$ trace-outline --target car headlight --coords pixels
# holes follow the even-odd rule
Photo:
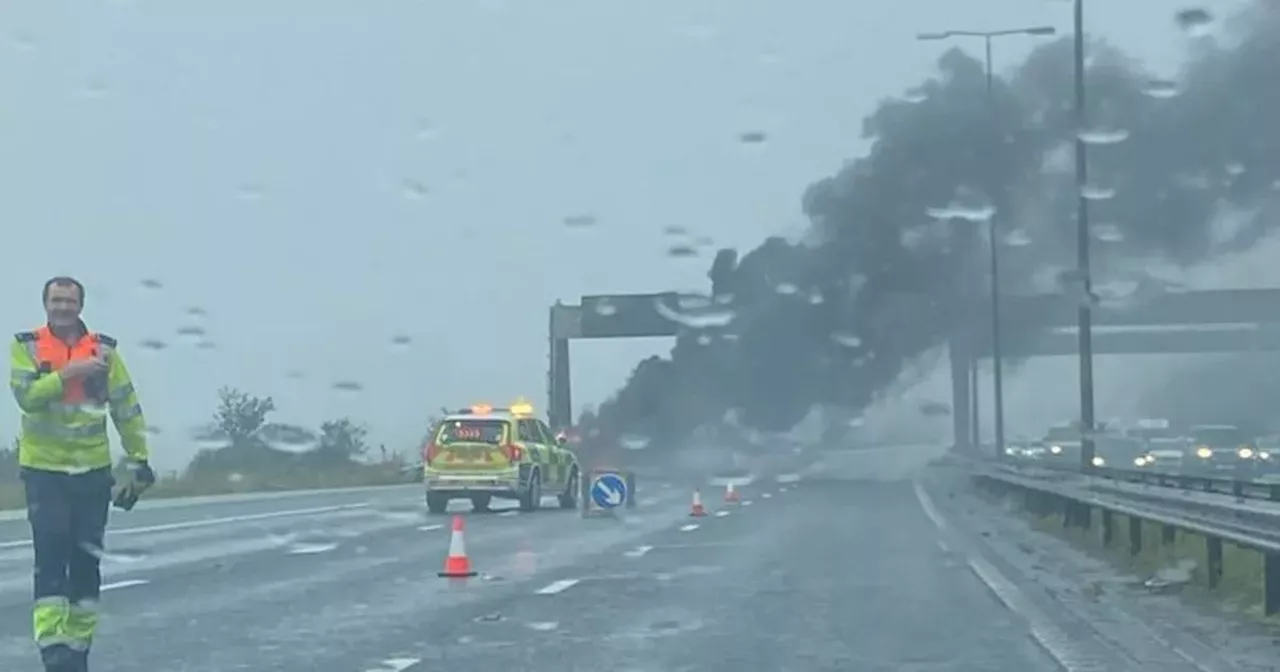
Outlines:
[[[1056,455],[1062,453],[1062,447],[1057,445],[1052,445],[1049,449],[1051,453]]]
[[[1263,460],[1267,460],[1271,459],[1271,454],[1267,451],[1260,451],[1258,454],[1258,458]]]
[[[1105,464],[1105,460],[1100,456],[1095,456],[1092,460],[1093,466],[1098,467],[1103,467]]]
[[[1213,451],[1207,447],[1201,447],[1197,448],[1196,453],[1197,456],[1203,459],[1208,459],[1212,457]]]
[[[1254,452],[1251,448],[1245,447],[1238,450],[1238,456],[1242,459],[1250,459],[1254,456]]]
[[[1147,456],[1139,456],[1134,459],[1135,466],[1141,467],[1146,465],[1149,459]]]
[[[1018,450],[1012,447],[1008,447],[1004,450],[1006,455],[1013,456],[1018,454]]]

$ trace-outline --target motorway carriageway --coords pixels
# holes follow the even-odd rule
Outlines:
[[[925,488],[909,479],[897,456],[850,481],[760,479],[741,488],[742,504],[723,504],[720,487],[702,489],[711,516],[690,518],[690,489],[672,484],[642,483],[638,507],[615,518],[583,519],[571,511],[465,513],[467,550],[479,577],[464,581],[437,578],[449,547],[449,516],[425,516],[420,485],[187,503],[146,502],[132,513],[114,513],[104,559],[103,621],[91,668],[113,672],[375,672],[444,670],[673,672],[679,670],[766,672],[981,670],[1086,670],[1095,659],[1055,639],[1056,629],[1038,612],[1022,607],[1013,583],[975,555],[971,556]],[[29,630],[31,556],[25,520],[0,520],[0,669],[16,672],[39,669]]]

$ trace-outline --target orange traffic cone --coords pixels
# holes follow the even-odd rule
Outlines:
[[[727,485],[724,497],[724,501],[730,503],[736,503],[740,502],[740,495],[736,490],[733,482],[729,482]]]
[[[455,515],[453,523],[450,545],[448,555],[445,561],[444,568],[438,575],[447,578],[467,578],[476,576],[477,572],[472,570],[470,562],[465,550],[464,531],[464,522],[461,516]]]
[[[702,517],[708,515],[701,501],[700,491],[695,489],[693,493],[692,506],[690,514],[691,517]]]

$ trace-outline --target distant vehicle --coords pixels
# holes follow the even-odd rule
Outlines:
[[[1196,425],[1189,430],[1188,442],[1194,456],[1189,465],[1184,462],[1184,469],[1189,466],[1194,473],[1214,473],[1226,475],[1242,476],[1251,475],[1257,468],[1258,449],[1253,440],[1246,432],[1234,425]]]
[[[1171,438],[1151,438],[1146,440],[1146,452],[1141,464],[1135,465],[1141,468],[1159,472],[1180,473],[1187,458],[1187,439],[1183,437],[1173,437]]]
[[[1047,458],[1052,461],[1066,465],[1073,466],[1079,465],[1081,457],[1081,433],[1077,425],[1073,423],[1063,423],[1050,427],[1042,441],[1047,451]]]
[[[1095,456],[1093,460],[1094,467],[1127,468],[1140,467],[1146,464],[1147,446],[1146,442],[1136,438],[1119,434],[1103,434],[1095,437]]]
[[[426,503],[430,513],[443,513],[452,499],[469,499],[476,510],[488,510],[493,498],[518,500],[521,510],[532,511],[539,509],[543,493],[557,494],[561,508],[576,509],[579,486],[580,470],[577,455],[558,440],[545,423],[533,416],[533,406],[521,400],[508,408],[496,408],[481,404],[446,415],[436,426],[423,450]]]

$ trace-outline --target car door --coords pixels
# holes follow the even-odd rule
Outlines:
[[[565,477],[560,462],[553,436],[549,435],[545,430],[545,426],[539,421],[535,419],[529,419],[532,429],[536,434],[543,453],[543,467],[545,475],[545,481],[549,490],[563,487]]]
[[[531,463],[539,466],[544,490],[547,486],[550,475],[545,465],[546,455],[546,450],[536,424],[527,419],[519,419],[516,424],[521,444],[528,455]]]

